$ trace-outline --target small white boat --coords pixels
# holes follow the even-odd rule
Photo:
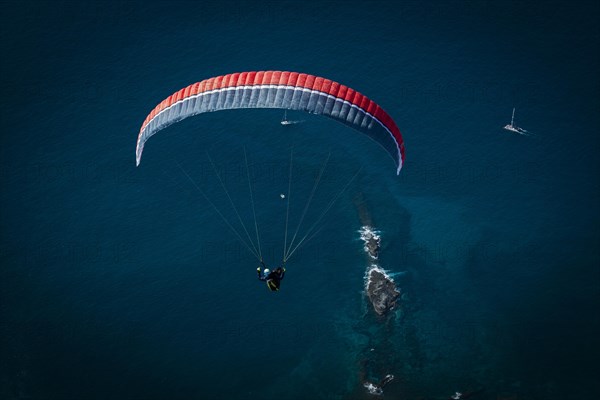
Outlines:
[[[511,123],[504,126],[504,129],[507,130],[517,133],[521,134],[525,134],[528,132],[527,131],[521,128],[517,127],[514,123],[515,108],[513,108]]]
[[[288,120],[287,117],[287,110],[285,110],[284,115],[284,116],[281,121],[281,125],[289,125],[298,124],[304,122],[303,120]]]

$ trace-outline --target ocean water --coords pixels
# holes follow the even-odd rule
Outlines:
[[[275,2],[4,2],[1,6],[2,133],[0,139],[0,399],[368,399],[363,383],[395,374],[383,397],[393,399],[448,399],[455,391],[474,392],[472,399],[590,399],[598,397],[600,275],[599,144],[599,6],[588,2]],[[406,163],[399,177],[382,148],[348,128],[316,116],[289,114],[305,123],[283,128],[279,110],[254,110],[214,113],[184,120],[148,140],[141,167],[135,168],[135,140],[144,116],[165,97],[187,85],[222,73],[274,69],[311,73],[349,85],[378,102],[396,121],[406,142]],[[212,159],[252,238],[256,238],[243,150],[253,182],[261,251],[270,266],[280,261],[284,246],[286,205],[279,193],[290,196],[289,237],[296,231],[318,170],[330,154],[328,165],[295,242],[314,224],[318,233],[291,257],[281,292],[272,295],[255,278],[256,261],[197,190],[201,188],[233,224],[238,219],[210,164]],[[373,316],[363,294],[366,260],[358,234],[361,225],[358,195],[382,238],[380,265],[393,274],[403,294],[399,309],[384,319]],[[516,106],[516,123],[533,133],[525,137],[502,130]],[[317,225],[329,202],[360,168],[357,176]],[[287,193],[290,149],[294,148],[292,189]]]

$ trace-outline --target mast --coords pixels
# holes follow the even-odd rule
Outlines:
[[[514,120],[515,108],[513,108],[512,116],[511,121],[511,126],[514,126]]]

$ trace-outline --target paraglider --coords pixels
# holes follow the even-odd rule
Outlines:
[[[373,139],[385,149],[395,162],[398,175],[404,162],[404,143],[398,127],[391,117],[377,104],[365,96],[348,87],[324,78],[302,73],[279,71],[252,71],[225,75],[207,79],[188,86],[174,93],[155,107],[145,119],[138,134],[136,149],[136,165],[140,164],[145,143],[153,135],[172,124],[191,116],[203,113],[232,109],[255,108],[267,108],[302,111],[328,117],[349,126]]]
[[[285,275],[286,270],[285,265],[276,268],[275,270],[271,271],[266,267],[265,263],[261,259],[260,264],[261,264],[257,269],[257,276],[259,281],[266,282],[268,289],[273,292],[279,291],[281,283]],[[261,272],[261,266],[263,270]]]
[[[324,116],[342,123],[367,136],[383,147],[395,162],[397,175],[404,164],[404,143],[396,123],[379,105],[360,93],[348,87],[324,78],[302,73],[279,71],[254,71],[229,74],[207,79],[188,86],[174,93],[156,106],[146,117],[138,134],[136,148],[136,166],[140,165],[143,150],[148,139],[161,130],[181,120],[199,114],[224,110],[266,108],[301,111]],[[259,233],[247,156],[244,149],[244,154],[256,235],[256,246],[250,235],[210,156],[209,160],[247,237],[248,241],[235,229],[214,203],[178,163],[180,169],[241,242],[261,263],[263,270],[257,269],[259,280],[266,281],[270,290],[277,291],[284,273],[286,261],[303,245],[318,233],[317,226],[333,205],[359,173],[360,169],[344,187],[336,193],[314,224],[300,237],[299,231],[328,161],[329,155],[318,175],[291,242],[287,240],[292,178],[292,151],[290,157],[288,192],[280,194],[280,198],[286,201],[285,231],[282,267],[268,273],[264,269]]]

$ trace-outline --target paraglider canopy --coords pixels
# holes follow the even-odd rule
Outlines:
[[[296,110],[325,116],[347,125],[371,138],[383,147],[395,161],[398,175],[404,162],[404,143],[397,125],[387,113],[377,104],[365,96],[348,87],[327,79],[303,73],[276,71],[254,71],[224,75],[204,80],[186,87],[174,93],[155,107],[146,118],[142,125],[137,139],[136,154],[136,165],[140,164],[145,143],[154,134],[172,124],[191,116],[207,112],[246,108],[268,108]]]

